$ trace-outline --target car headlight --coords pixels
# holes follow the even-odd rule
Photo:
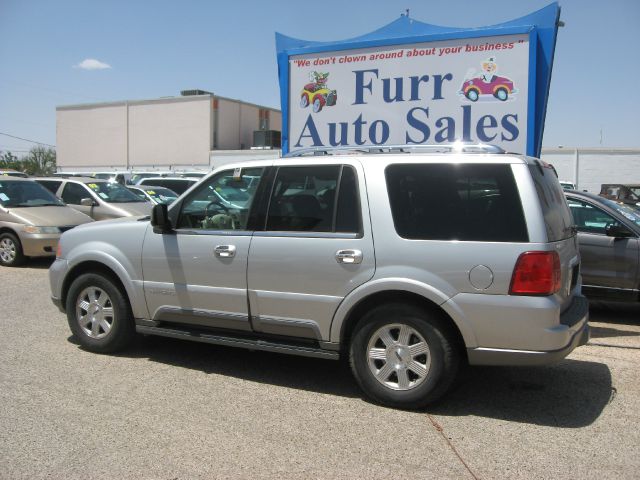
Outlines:
[[[59,227],[43,226],[26,226],[22,228],[24,232],[32,234],[55,234],[60,233]]]

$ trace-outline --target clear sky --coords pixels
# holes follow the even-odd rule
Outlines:
[[[519,17],[552,3],[548,0],[325,0],[321,2],[284,1],[104,0],[0,0],[0,132],[55,145],[55,107],[59,105],[176,96],[183,89],[200,88],[223,96],[278,108],[279,102],[274,32],[309,40],[340,40],[368,33],[396,19],[407,7],[414,19],[438,25],[467,27],[491,25]],[[640,0],[561,0],[563,27],[559,30],[543,146],[567,146],[640,147]],[[33,144],[0,135],[0,150],[27,151]]]

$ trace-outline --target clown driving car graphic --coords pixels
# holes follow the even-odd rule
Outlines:
[[[473,68],[467,73],[465,81],[462,85],[459,93],[472,102],[476,102],[482,96],[491,96],[497,100],[502,101],[506,101],[509,97],[518,93],[518,89],[515,88],[514,83],[511,79],[497,75],[498,67],[494,57],[489,57],[481,63],[481,71],[476,77]]]

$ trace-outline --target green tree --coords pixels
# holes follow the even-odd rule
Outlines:
[[[8,169],[21,170],[22,165],[20,163],[17,156],[16,156],[9,151],[0,154],[0,168],[4,169]]]
[[[54,149],[39,145],[32,148],[27,155],[20,160],[22,166],[21,170],[30,175],[34,175],[38,176],[43,175],[50,175],[56,171],[56,153]]]

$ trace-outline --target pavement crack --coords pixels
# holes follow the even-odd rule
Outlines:
[[[427,413],[427,417],[428,417],[431,423],[436,430],[441,436],[447,444],[451,450],[460,461],[465,468],[469,473],[474,480],[481,480],[471,469],[467,463],[462,457],[456,448],[451,441],[446,435],[442,426],[437,422],[433,416]]]

